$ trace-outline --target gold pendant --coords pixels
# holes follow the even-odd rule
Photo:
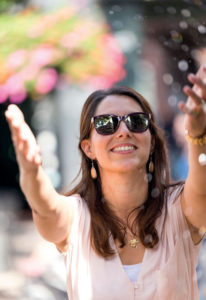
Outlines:
[[[128,241],[130,247],[135,248],[139,247],[138,246],[139,241],[134,237],[130,240],[129,239],[129,243]]]

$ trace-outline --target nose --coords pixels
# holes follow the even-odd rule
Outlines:
[[[119,137],[129,137],[131,136],[131,132],[130,131],[127,127],[124,121],[122,119],[121,121],[119,127],[116,133],[116,136]]]

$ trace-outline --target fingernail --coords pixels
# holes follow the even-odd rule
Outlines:
[[[188,75],[190,76],[189,77],[193,79],[195,79],[196,78],[194,74],[192,73]]]

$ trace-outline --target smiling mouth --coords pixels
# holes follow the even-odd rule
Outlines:
[[[112,152],[129,152],[133,151],[137,149],[135,146],[118,146],[120,147],[116,147],[112,149]]]

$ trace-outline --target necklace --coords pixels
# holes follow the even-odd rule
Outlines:
[[[138,248],[138,245],[139,241],[134,235],[131,240],[130,238],[129,242],[128,240],[128,245],[133,248]]]

